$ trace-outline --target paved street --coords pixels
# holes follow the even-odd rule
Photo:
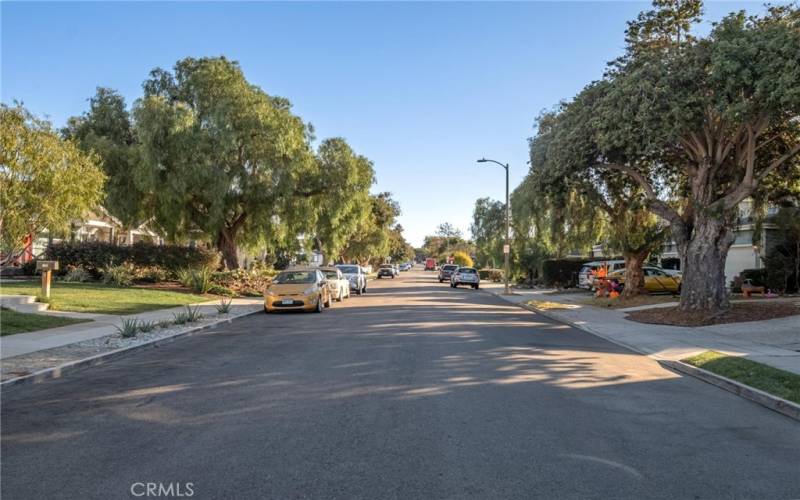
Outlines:
[[[58,380],[11,389],[2,395],[2,499],[128,498],[133,483],[192,483],[194,498],[366,498],[481,498],[800,498],[800,424],[707,384],[666,371],[655,362],[586,333],[539,317],[481,291],[453,290],[421,271],[370,283],[369,295],[353,298],[320,314],[254,315],[156,349],[147,350]]]

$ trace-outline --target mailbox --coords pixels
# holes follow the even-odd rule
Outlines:
[[[36,262],[36,270],[44,272],[47,271],[52,271],[59,270],[59,261],[44,261],[40,260]]]

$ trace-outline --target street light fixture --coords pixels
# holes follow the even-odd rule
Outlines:
[[[482,158],[477,160],[478,163],[484,163],[491,162],[499,165],[505,169],[506,193],[506,199],[505,203],[506,213],[506,234],[504,248],[504,261],[505,269],[504,271],[505,287],[504,295],[509,295],[509,265],[510,243],[510,215],[509,192],[509,164],[505,164],[491,159]]]

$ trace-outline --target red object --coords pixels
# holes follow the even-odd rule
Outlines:
[[[436,260],[432,258],[427,258],[425,264],[425,270],[428,271],[432,271],[436,269]]]

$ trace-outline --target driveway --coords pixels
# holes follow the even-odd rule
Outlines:
[[[53,498],[133,498],[131,486],[141,482],[192,488],[193,498],[363,498],[367,499],[408,498],[800,498],[800,424],[697,380],[666,371],[653,361],[591,335],[527,312],[484,292],[439,285],[432,272],[413,271],[393,280],[373,280],[367,295],[352,298],[320,314],[254,315],[157,349],[146,350],[64,378],[8,390],[2,395],[2,499]]]

